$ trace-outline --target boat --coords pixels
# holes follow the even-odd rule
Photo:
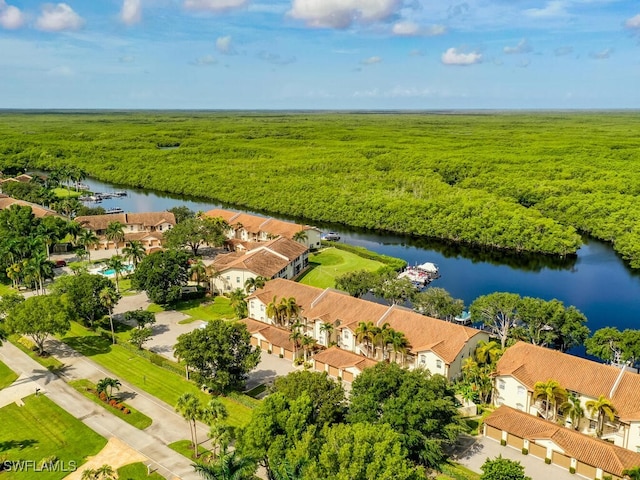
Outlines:
[[[429,262],[419,265],[406,267],[398,276],[398,278],[407,278],[418,288],[425,288],[431,281],[440,277],[439,270],[436,264]]]
[[[321,237],[322,240],[329,241],[339,241],[340,239],[340,235],[334,232],[328,232]]]
[[[471,316],[470,312],[466,311],[464,311],[458,316],[454,317],[454,321],[460,325],[469,326],[472,324]]]
[[[118,207],[115,207],[105,210],[105,214],[115,214],[124,213],[124,211],[122,208]]]
[[[115,197],[126,197],[128,195],[127,192],[128,191],[116,191],[111,194]]]

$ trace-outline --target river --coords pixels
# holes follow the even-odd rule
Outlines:
[[[622,330],[626,328],[640,328],[640,273],[630,270],[608,244],[588,238],[576,257],[562,261],[539,256],[506,255],[498,252],[483,252],[463,247],[390,234],[358,230],[342,226],[315,224],[320,228],[339,233],[343,242],[365,247],[373,251],[404,259],[411,265],[432,261],[439,266],[442,277],[431,284],[449,290],[454,297],[463,299],[467,306],[478,296],[498,291],[511,292],[550,300],[556,298],[568,305],[574,305],[587,316],[589,328],[593,331],[606,326],[615,326]],[[141,212],[160,211],[177,206],[184,205],[197,212],[219,207],[236,209],[206,200],[175,196],[153,191],[136,189],[108,184],[90,178],[84,182],[97,192],[128,191],[128,197],[105,200],[99,205],[105,208],[120,207],[126,212]]]

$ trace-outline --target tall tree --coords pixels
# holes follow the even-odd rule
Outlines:
[[[169,212],[173,213],[177,224],[182,222],[187,219],[194,218],[196,213],[194,212],[186,206],[177,206],[167,210]]]
[[[206,267],[202,259],[198,259],[192,260],[190,264],[189,273],[191,279],[195,277],[197,285],[200,286],[202,281],[207,282],[207,272]]]
[[[584,415],[584,410],[581,404],[580,397],[570,392],[566,401],[560,405],[559,409],[565,417],[568,417],[571,421],[572,426],[574,430],[579,430],[580,421]]]
[[[90,261],[90,253],[91,247],[99,243],[99,238],[93,230],[83,229],[80,233],[78,237],[78,243],[86,249]]]
[[[296,232],[295,233],[292,238],[293,240],[304,244],[308,239],[308,235],[306,231],[304,230],[300,230]]]
[[[230,293],[229,294],[230,306],[233,308],[237,319],[242,319],[247,317],[248,313],[246,300],[246,295],[243,289],[238,288]]]
[[[66,333],[70,327],[69,317],[58,295],[42,295],[28,298],[24,301],[14,306],[9,312],[4,322],[8,332],[27,336],[32,339],[38,350],[39,355],[45,355],[44,342],[52,335]]]
[[[216,392],[222,392],[242,387],[249,372],[258,365],[260,358],[260,351],[251,346],[250,335],[244,324],[219,320],[213,320],[207,324],[205,328],[197,329],[190,333],[180,335],[175,346],[175,355],[186,363],[194,372],[192,376],[197,384],[206,386]]]
[[[189,257],[186,251],[168,250],[152,253],[144,258],[140,263],[132,276],[132,288],[139,290],[144,290],[153,302],[164,305],[178,301],[182,294],[182,287],[188,283]]]
[[[117,290],[114,290],[112,286],[110,286],[102,289],[99,294],[99,299],[101,304],[107,309],[109,318],[113,344],[116,343],[114,326],[113,319],[113,309],[117,304],[121,297],[121,296]]]
[[[211,464],[201,463],[192,464],[195,470],[204,480],[252,480],[256,478],[254,474],[256,470],[256,465],[254,461],[248,457],[243,457],[236,451],[231,451],[223,454]]]
[[[94,275],[83,273],[79,275],[70,275],[61,277],[52,285],[52,291],[63,296],[68,311],[71,318],[79,320],[86,325],[93,329],[95,321],[100,319],[108,314],[108,309],[102,302],[100,296],[100,292],[107,288],[113,289],[113,283],[109,279],[102,275]]]
[[[246,293],[248,294],[256,290],[264,287],[268,279],[262,276],[258,276],[254,277],[250,277],[246,280],[244,285]]]
[[[125,259],[131,262],[135,269],[138,265],[143,259],[146,255],[146,251],[141,241],[131,240],[129,242],[129,246],[124,247],[122,252]]]
[[[485,326],[489,328],[493,334],[499,338],[501,343],[501,348],[505,348],[511,331],[518,319],[517,312],[517,308],[520,301],[520,296],[516,294],[499,292],[478,297],[470,306],[471,317],[476,321],[483,322]]]
[[[592,337],[585,341],[586,353],[597,357],[606,362],[610,362],[619,363],[622,359],[622,333],[615,327],[606,327],[596,330]]]
[[[603,435],[605,417],[613,422],[617,413],[617,410],[609,399],[602,395],[601,394],[597,400],[590,400],[585,403],[585,406],[590,415],[596,414],[597,418],[597,424],[596,433],[599,438]]]
[[[124,226],[121,222],[117,221],[109,222],[105,231],[105,236],[107,240],[114,243],[116,252],[116,256],[119,253],[118,246],[119,243],[124,242],[125,238],[124,231]]]
[[[353,297],[360,298],[374,288],[378,279],[378,275],[376,273],[365,270],[359,270],[357,271],[349,272],[336,278],[335,282],[336,288],[346,292]]]
[[[197,256],[200,246],[204,244],[212,246],[222,246],[226,240],[225,232],[226,230],[226,222],[208,217],[195,217],[193,218],[187,218],[183,220],[168,231],[164,233],[164,244],[170,248],[190,248],[194,257]]]
[[[193,393],[184,393],[179,397],[174,409],[182,415],[184,419],[188,422],[190,429],[191,440],[194,451],[194,458],[198,457],[197,425],[197,421],[201,419],[202,415],[202,406],[200,400]]]
[[[533,397],[534,401],[541,398],[545,401],[546,408],[545,411],[545,419],[552,421],[554,421],[556,417],[558,403],[564,403],[568,396],[568,392],[555,380],[550,379],[546,381],[539,381],[534,384],[534,388]]]
[[[107,260],[106,264],[108,268],[114,270],[114,277],[115,281],[116,291],[119,292],[119,279],[122,272],[126,271],[126,266],[123,257],[119,255],[114,255]]]
[[[515,461],[504,458],[500,455],[494,459],[487,459],[481,467],[482,473],[479,480],[531,480],[531,478],[525,475],[525,471],[524,468],[519,461]]]
[[[464,310],[464,302],[460,299],[454,299],[449,292],[442,288],[436,287],[430,287],[425,290],[416,294],[412,302],[416,310],[421,313],[428,316],[440,319],[451,321],[457,316],[461,314]]]

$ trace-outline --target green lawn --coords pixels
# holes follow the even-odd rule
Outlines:
[[[146,474],[148,470],[146,465],[141,462],[130,464],[117,469],[118,480],[142,480],[146,479],[155,480],[165,480],[164,477],[157,473],[153,472],[149,475]]]
[[[14,372],[6,365],[0,361],[0,390],[12,384],[19,376]]]
[[[194,461],[193,452],[193,448],[191,440],[181,440],[170,444],[169,443],[168,447],[186,457]],[[209,453],[209,451],[200,445],[198,447],[198,452],[200,457],[204,454]],[[205,438],[206,432],[197,432],[199,436],[198,440],[200,441]]]
[[[12,287],[10,283],[4,283],[0,282],[0,297],[10,293],[17,293],[17,291],[13,288]]]
[[[335,278],[350,272],[360,270],[375,271],[384,266],[381,262],[366,259],[349,252],[330,247],[310,255],[309,262],[312,268],[303,275],[299,280],[300,283],[322,288],[335,287]]]
[[[148,427],[152,424],[152,419],[140,412],[125,403],[130,412],[129,414],[125,414],[120,410],[99,399],[94,392],[95,390],[95,386],[91,381],[84,379],[69,381],[68,384],[81,393],[87,398],[99,405],[118,417],[135,427],[142,430]],[[114,395],[117,399],[117,393],[114,392]]]
[[[436,475],[435,480],[480,480],[480,474],[476,473],[461,465],[453,463],[450,464],[446,464],[442,466],[442,472]]]
[[[129,278],[123,278],[119,279],[119,290],[122,296],[129,296],[134,295],[138,293],[138,291],[132,289],[131,286],[131,279]],[[115,285],[115,279],[114,281],[113,279],[114,283]]]
[[[84,463],[86,457],[97,453],[106,445],[106,440],[43,395],[34,395],[24,398],[24,406],[20,407],[14,403],[0,409],[0,454],[11,461],[28,460],[37,462],[38,467],[42,460],[54,456],[61,462],[60,466],[70,468],[70,462],[74,462],[78,465]],[[44,480],[61,479],[68,475],[69,471],[45,471],[36,473],[32,470],[22,472],[6,471],[1,474],[3,480],[28,480],[36,478]]]
[[[210,396],[198,389],[196,385],[179,375],[159,366],[155,365],[148,359],[118,345],[112,345],[109,340],[102,337],[72,321],[71,329],[62,340],[73,348],[111,371],[116,376],[144,390],[171,405],[175,405],[178,399],[183,393],[190,392],[196,394],[204,403],[209,400]],[[233,426],[243,426],[249,422],[251,415],[251,409],[228,398],[220,397],[227,408],[229,415],[227,423]]]
[[[72,187],[69,190],[65,187],[57,187],[53,189],[52,188],[53,193],[60,199],[69,198],[76,198],[81,196],[83,194],[80,192],[76,192],[74,187]]]
[[[178,302],[174,305],[164,307],[156,304],[151,304],[147,309],[156,313],[168,310],[176,310],[191,317],[180,322],[181,324],[190,323],[197,320],[209,321],[219,319],[235,319],[235,314],[228,298],[223,296],[217,296],[212,299],[208,298],[190,300]]]

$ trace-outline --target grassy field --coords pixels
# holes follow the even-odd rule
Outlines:
[[[194,461],[193,448],[191,440],[181,440],[170,444],[169,443],[168,447],[186,457]],[[198,449],[199,456],[205,454],[210,452],[199,444]],[[200,442],[206,438],[206,432],[197,432],[199,437],[198,440]]]
[[[82,394],[87,398],[104,408],[108,411],[135,427],[142,430],[148,427],[152,424],[152,419],[128,405],[124,404],[130,409],[130,413],[126,414],[99,399],[94,392],[95,390],[95,386],[90,380],[83,379],[68,382],[70,386],[71,386]],[[113,395],[117,398],[117,394]]]
[[[179,375],[159,366],[155,365],[148,359],[118,345],[112,345],[109,340],[102,337],[76,323],[72,322],[71,330],[61,339],[73,348],[111,371],[116,376],[132,384],[171,405],[175,405],[178,399],[183,393],[190,392],[198,396],[203,402],[207,402],[210,396],[203,392],[192,382]],[[252,410],[228,398],[220,397],[229,412],[227,423],[233,426],[243,426],[250,420]]]
[[[47,369],[54,372],[63,368],[64,364],[53,356],[40,357],[32,348],[30,348],[25,345],[33,346],[33,342],[26,338],[22,338],[17,335],[10,335],[8,339],[11,343]]]
[[[25,397],[24,406],[20,407],[14,403],[0,409],[0,444],[2,448],[1,455],[12,461],[27,460],[36,461],[38,466],[43,459],[54,456],[68,467],[71,460],[81,465],[86,457],[97,453],[106,445],[106,440],[52,402],[45,395]],[[44,480],[55,480],[64,478],[69,472],[40,472],[36,474],[32,471],[17,472],[9,471],[1,474],[2,480],[32,480],[36,478]]]
[[[476,473],[461,465],[455,464],[447,464],[442,466],[442,472],[436,475],[435,480],[480,480],[480,474]]]
[[[53,189],[53,193],[60,199],[71,198],[77,198],[83,195],[81,192],[76,192],[74,188],[74,187],[68,189],[65,187],[57,187]]]
[[[335,287],[335,278],[352,271],[361,270],[375,271],[384,266],[382,263],[372,260],[365,259],[355,254],[331,247],[310,255],[309,259],[309,263],[312,268],[303,275],[298,282],[320,288]]]
[[[0,361],[0,390],[12,384],[19,376],[14,372],[6,365]]]
[[[198,320],[209,321],[219,319],[234,319],[235,315],[228,298],[223,296],[217,296],[212,299],[211,298],[197,299],[178,302],[177,304],[166,307],[155,304],[151,304],[147,310],[157,313],[167,309],[176,310],[191,317],[180,322],[184,324]]]
[[[13,288],[12,287],[10,283],[6,283],[0,282],[0,297],[10,293],[17,293],[15,289]]]
[[[130,464],[117,469],[118,480],[165,480],[165,478],[156,472],[152,472],[151,475],[147,475],[148,470],[146,465],[140,462],[136,463]]]

